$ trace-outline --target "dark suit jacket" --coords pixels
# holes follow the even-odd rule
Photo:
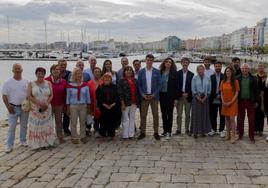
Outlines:
[[[160,71],[157,69],[153,67],[152,70],[151,88],[151,93],[157,101],[158,99],[159,101],[159,92],[161,85],[161,78]],[[144,97],[147,92],[146,74],[146,68],[144,68],[139,71],[138,80],[138,86],[141,97]]]
[[[188,70],[187,72],[186,79],[185,89],[185,93],[188,93],[187,101],[190,102],[192,101],[192,94],[191,85],[192,79],[194,75],[194,73],[192,73],[192,72]],[[180,99],[181,95],[182,97],[183,91],[182,93],[183,83],[183,71],[182,69],[177,72],[177,85],[178,83],[177,92],[177,99]]]
[[[257,80],[255,76],[254,76],[250,73],[249,72],[249,76],[250,84],[249,82],[250,86],[249,84],[250,98],[251,102],[256,103],[257,103],[259,94],[258,91],[259,91],[258,86]],[[242,74],[241,74],[236,77],[236,78],[238,81],[239,82],[240,90],[238,97],[238,101],[242,100],[241,99],[241,93],[242,87],[241,82],[242,78]]]
[[[211,78],[211,90],[210,99],[211,101],[215,98],[217,97],[217,85],[216,74],[212,74],[214,75],[211,75],[210,80]],[[221,72],[220,81],[219,85],[223,79],[223,75]]]
[[[177,91],[177,87],[178,85],[177,80],[176,71],[170,71],[169,76],[167,89],[167,93],[168,97],[170,100],[171,101],[173,101],[178,98],[176,96]],[[162,76],[162,73],[161,74]]]

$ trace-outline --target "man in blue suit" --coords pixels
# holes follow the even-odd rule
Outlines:
[[[159,126],[158,105],[159,97],[160,83],[161,78],[160,71],[152,66],[154,61],[154,57],[152,54],[148,54],[147,56],[146,54],[146,67],[142,69],[139,71],[138,80],[138,86],[140,94],[142,98],[141,103],[141,127],[140,125],[141,132],[139,136],[138,135],[138,139],[142,139],[145,137],[146,129],[146,121],[148,110],[150,104],[153,116],[154,137],[156,140],[160,140],[160,137],[158,133]]]

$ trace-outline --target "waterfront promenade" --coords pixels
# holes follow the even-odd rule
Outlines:
[[[101,188],[105,187],[114,188],[137,188],[141,187],[148,188],[154,187],[163,188],[268,188],[268,144],[263,137],[256,136],[256,144],[250,144],[246,135],[243,140],[239,141],[233,145],[218,136],[200,138],[196,139],[185,135],[177,136],[168,141],[162,138],[160,141],[154,141],[152,134],[152,120],[151,113],[149,113],[148,120],[147,135],[145,139],[138,141],[135,140],[121,141],[117,135],[115,142],[105,141],[91,137],[89,142],[85,144],[73,145],[68,137],[66,143],[52,149],[39,151],[31,151],[27,148],[18,146],[18,140],[16,140],[16,145],[14,151],[9,154],[4,154],[4,141],[6,137],[7,126],[0,126],[0,187],[24,187],[39,188],[44,187],[48,188],[59,187],[84,187]],[[265,130],[264,134],[267,134],[267,125],[265,125]],[[135,121],[139,122],[139,115]],[[175,121],[172,129],[175,130]],[[162,132],[162,126],[159,131]],[[18,138],[18,130],[16,134]]]

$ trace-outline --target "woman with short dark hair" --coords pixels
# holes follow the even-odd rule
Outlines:
[[[122,128],[123,126],[122,134],[122,138],[125,139],[130,139],[134,137],[135,131],[135,115],[138,103],[139,103],[137,81],[134,76],[134,71],[132,67],[130,66],[125,66],[123,70],[123,77],[119,82],[118,86],[118,90],[121,102],[122,118]]]
[[[60,73],[60,66],[57,64],[55,64],[51,66],[50,71],[51,75],[44,79],[50,82],[52,86],[53,96],[51,103],[52,107],[52,112],[55,118],[55,127],[57,138],[58,136],[59,143],[64,143],[64,140],[62,123],[63,109],[65,104],[66,88],[66,80],[62,79]]]

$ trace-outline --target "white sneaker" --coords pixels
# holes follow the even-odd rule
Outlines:
[[[210,130],[212,131],[208,133],[209,136],[213,136],[217,133],[213,130]]]
[[[11,146],[6,146],[5,151],[5,153],[10,153],[13,149],[13,147]]]
[[[171,133],[166,133],[166,140],[170,140],[171,138]]]
[[[94,134],[96,138],[99,138],[100,136],[99,132],[97,130]]]
[[[20,142],[20,146],[27,147],[29,145],[25,142]]]
[[[266,140],[268,143],[268,137],[267,135]]]
[[[220,137],[223,138],[225,137],[225,132],[223,131],[220,132]]]

